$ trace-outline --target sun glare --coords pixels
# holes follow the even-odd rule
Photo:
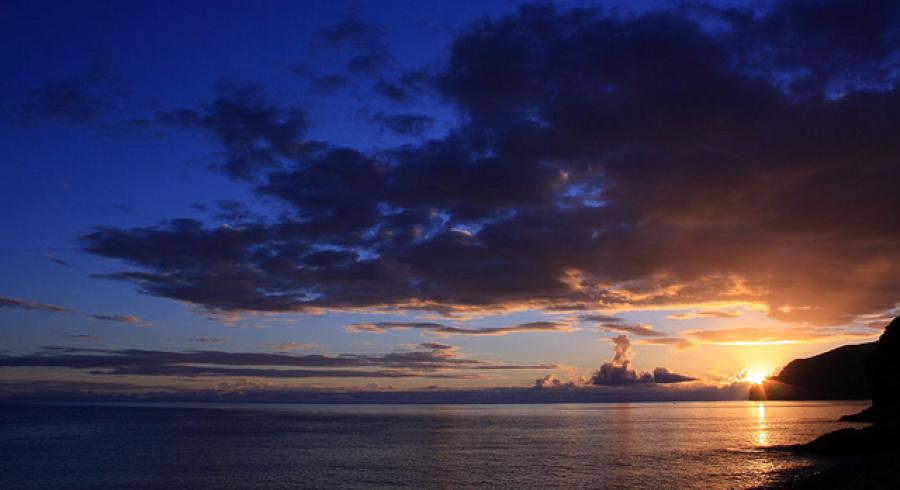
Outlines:
[[[767,373],[763,371],[751,369],[746,369],[744,379],[748,382],[754,384],[762,384],[765,380],[767,376]]]

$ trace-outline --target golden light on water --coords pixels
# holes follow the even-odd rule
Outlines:
[[[756,409],[756,418],[757,420],[755,438],[756,445],[761,446],[768,446],[768,433],[766,419],[766,411],[764,403],[758,403]]]

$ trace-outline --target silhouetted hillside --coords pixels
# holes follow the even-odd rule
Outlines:
[[[788,400],[871,399],[871,394],[866,367],[867,360],[874,350],[875,343],[843,346],[810,358],[793,360],[777,375],[765,381],[761,387],[755,386],[751,389],[750,400]]]

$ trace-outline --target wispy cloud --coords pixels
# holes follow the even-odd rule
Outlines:
[[[49,261],[62,266],[70,266],[72,265],[68,262],[62,259],[55,254],[53,253],[48,253],[47,258]]]
[[[16,308],[28,310],[41,311],[51,313],[75,314],[79,313],[77,310],[60,306],[23,300],[21,299],[5,297],[0,297],[0,308]]]
[[[466,328],[451,326],[439,323],[423,322],[394,322],[360,323],[346,325],[345,330],[349,332],[368,332],[379,333],[391,330],[401,330],[412,329],[425,330],[437,335],[448,336],[458,335],[463,336],[502,336],[514,333],[541,332],[571,332],[578,329],[571,324],[560,322],[539,321],[501,327],[484,327]]]
[[[80,341],[91,342],[99,340],[98,336],[91,334],[63,334],[62,337]]]
[[[336,356],[313,354],[300,356],[281,353],[237,353],[217,351],[197,351],[179,352],[132,349],[124,350],[75,348],[71,347],[47,347],[36,353],[18,356],[0,356],[0,367],[62,367],[85,370],[95,375],[173,376],[182,377],[228,377],[233,376],[271,378],[379,378],[415,378],[473,379],[482,376],[476,371],[515,370],[544,370],[557,368],[552,364],[510,364],[467,358],[460,355],[457,347],[438,343],[424,343],[411,350],[375,355],[355,355],[347,354]]]
[[[85,313],[77,309],[42,303],[7,297],[0,297],[0,308],[13,308],[57,314],[67,314],[80,315],[97,320],[124,323],[143,327],[150,326],[150,323],[134,315],[113,315],[91,314]]]
[[[105,315],[91,314],[90,317],[97,320],[124,323],[144,327],[150,326],[151,324],[139,317],[132,315]]]
[[[854,339],[870,339],[877,336],[877,332],[867,331],[857,331],[829,328],[768,328],[747,327],[743,328],[699,330],[688,330],[681,333],[696,343],[726,345],[771,345],[813,343]]]
[[[316,343],[304,343],[292,341],[279,343],[269,344],[272,349],[277,352],[288,352],[302,350],[306,350],[315,349],[320,347],[320,345]]]
[[[225,339],[221,337],[197,336],[186,339],[190,342],[195,343],[202,343],[206,344],[211,343],[220,343],[225,341]]]
[[[735,318],[742,316],[740,310],[704,310],[702,311],[688,312],[671,314],[667,316],[668,319],[677,320],[701,319],[712,318],[718,318],[722,319]]]

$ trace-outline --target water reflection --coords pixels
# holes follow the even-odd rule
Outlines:
[[[756,417],[755,436],[756,446],[767,446],[769,443],[768,432],[768,428],[766,420],[766,409],[763,402],[758,402],[756,409]]]

